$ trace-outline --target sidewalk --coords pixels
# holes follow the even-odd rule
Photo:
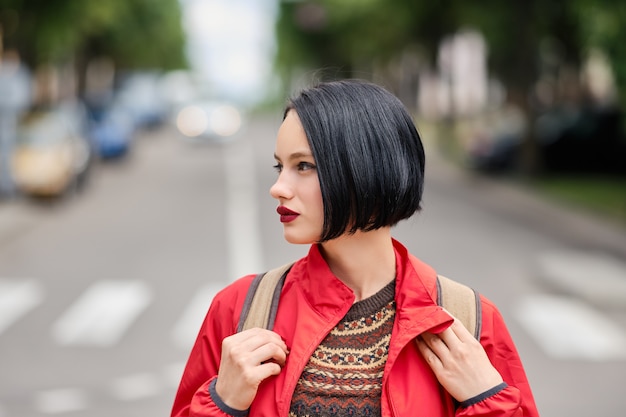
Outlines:
[[[538,258],[535,265],[537,277],[554,289],[567,294],[572,295],[596,305],[612,308],[626,309],[626,226],[593,215],[578,208],[563,205],[540,196],[530,189],[503,181],[467,171],[444,159],[434,150],[427,155],[427,175],[435,185],[453,181],[463,184],[468,190],[468,196],[476,196],[480,205],[511,220],[552,236],[563,242],[569,249],[554,253],[546,253]],[[434,148],[434,143],[430,143],[430,149]]]

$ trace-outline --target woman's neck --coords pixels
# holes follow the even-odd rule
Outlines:
[[[320,251],[335,276],[354,291],[357,302],[376,293],[395,278],[395,253],[389,227],[367,232],[358,232],[353,235],[344,235],[320,245]]]

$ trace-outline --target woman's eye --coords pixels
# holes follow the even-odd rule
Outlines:
[[[277,164],[273,166],[274,170],[279,173],[282,172],[282,168],[283,168],[282,164],[277,163]]]
[[[307,162],[300,162],[298,165],[298,170],[302,171],[313,170],[311,169],[316,169],[316,167],[314,164]]]

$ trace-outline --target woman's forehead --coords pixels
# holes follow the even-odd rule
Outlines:
[[[299,118],[295,112],[289,112],[289,113],[279,128],[276,141],[276,154],[280,155],[282,153],[286,152],[290,154],[297,152],[307,152],[311,154],[310,147],[306,135]]]

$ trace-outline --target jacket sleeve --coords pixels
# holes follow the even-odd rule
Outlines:
[[[254,275],[250,275],[235,282],[224,289],[215,296],[210,306],[188,358],[174,401],[171,413],[171,417],[184,417],[188,416],[203,417],[217,416],[222,417],[228,416],[214,402],[209,392],[209,383],[217,377],[221,356],[221,345],[223,339],[235,333],[246,292]]]
[[[481,296],[482,308],[482,329],[480,341],[492,363],[502,376],[507,386],[493,395],[487,397],[483,400],[467,407],[460,407],[456,413],[456,417],[468,417],[472,416],[489,417],[540,417],[519,355],[502,316],[495,305],[485,297]]]

